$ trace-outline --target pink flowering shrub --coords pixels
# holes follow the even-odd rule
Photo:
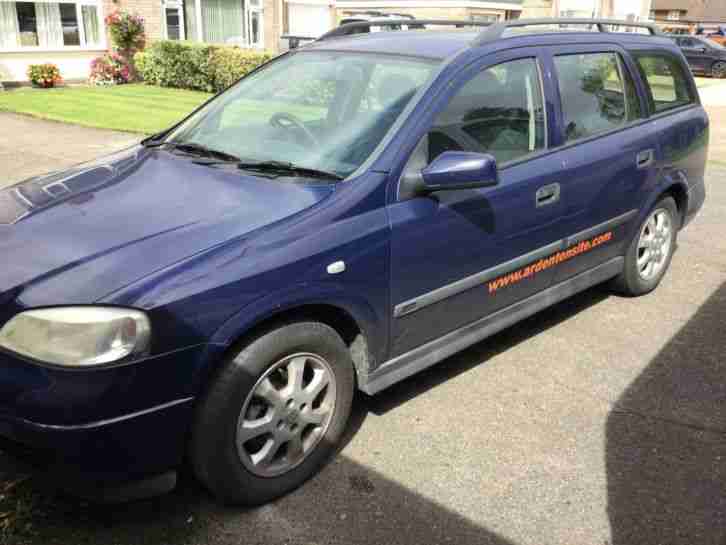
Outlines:
[[[120,11],[116,11],[105,17],[105,22],[110,34],[114,47],[124,54],[125,57],[131,58],[135,52],[144,48],[145,44],[145,40],[144,19],[138,15]]]
[[[117,53],[110,53],[97,58],[92,61],[89,82],[94,85],[110,85],[127,83],[133,79],[133,68],[127,59]]]

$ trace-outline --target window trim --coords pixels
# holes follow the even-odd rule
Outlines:
[[[36,4],[40,3],[73,4],[76,8],[76,15],[79,28],[79,38],[82,45],[74,46],[64,46],[52,47],[37,45],[39,46],[21,46],[6,48],[0,47],[0,54],[11,53],[55,53],[78,52],[93,52],[106,51],[108,48],[106,34],[106,29],[103,12],[103,4],[100,0],[0,0],[0,2],[7,3],[13,3],[24,2]],[[82,6],[91,6],[96,7],[99,29],[99,34],[100,38],[99,43],[90,45],[86,43],[86,38],[82,10]]]

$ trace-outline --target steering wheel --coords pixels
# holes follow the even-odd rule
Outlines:
[[[274,127],[288,130],[292,128],[299,129],[305,136],[309,143],[314,147],[319,147],[320,143],[316,136],[304,124],[301,120],[292,114],[284,112],[278,112],[271,116],[269,123]]]

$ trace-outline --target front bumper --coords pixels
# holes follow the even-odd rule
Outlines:
[[[0,351],[0,449],[43,470],[50,470],[66,479],[102,483],[120,483],[167,471],[179,465],[183,458],[201,366],[205,356],[205,346],[201,345],[150,358],[127,365],[91,370],[70,370],[42,366]]]
[[[21,461],[58,477],[63,484],[76,482],[106,484],[123,483],[162,473],[179,465],[184,452],[186,436],[193,406],[193,398],[179,400],[139,413],[128,415],[112,420],[72,426],[45,425],[10,417],[0,417],[0,448]]]

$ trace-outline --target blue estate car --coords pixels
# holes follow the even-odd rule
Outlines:
[[[348,420],[355,389],[372,395],[524,318],[589,287],[609,280],[620,293],[635,297],[655,289],[670,265],[678,233],[702,207],[709,122],[682,54],[674,42],[647,25],[630,25],[646,33],[608,31],[608,23],[519,20],[479,29],[430,30],[437,22],[425,21],[426,30],[360,33],[341,27],[312,44],[272,60],[199,108],[176,126],[120,153],[12,186],[0,192],[0,434],[2,445],[72,483],[86,482],[103,491],[171,488],[182,460],[189,459],[199,479],[223,502],[254,504],[268,501],[293,489],[316,472],[335,451]]]

